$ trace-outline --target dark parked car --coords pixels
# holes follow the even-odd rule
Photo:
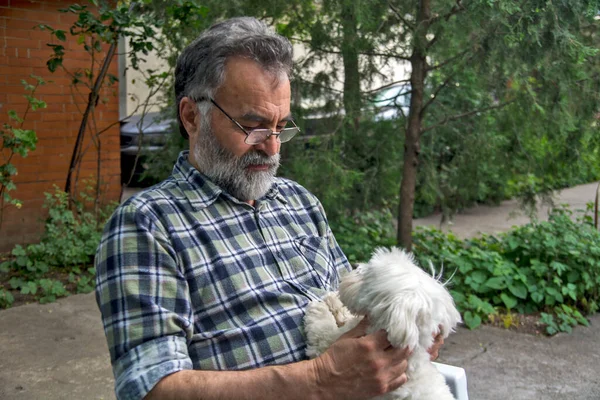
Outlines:
[[[151,112],[144,115],[134,115],[122,121],[120,129],[121,171],[122,183],[129,183],[132,171],[134,171],[130,184],[134,186],[140,183],[139,181],[143,173],[147,168],[145,161],[147,155],[161,150],[167,142],[168,138],[176,127],[173,119],[166,119],[158,112]],[[136,156],[140,155],[134,168]]]

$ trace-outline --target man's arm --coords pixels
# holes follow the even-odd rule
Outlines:
[[[408,350],[392,348],[384,331],[379,331],[365,336],[366,320],[341,337],[322,355],[315,359],[282,366],[267,367],[246,371],[180,371],[163,378],[146,397],[147,400],[160,399],[242,400],[259,399],[289,400],[298,399],[329,399],[352,400],[367,399],[384,394],[397,388],[407,381],[406,373]]]

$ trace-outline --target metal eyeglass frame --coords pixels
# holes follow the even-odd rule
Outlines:
[[[240,123],[233,118],[220,106],[211,98],[203,97],[198,99],[194,99],[194,101],[209,101],[221,111],[224,115],[241,129],[245,133],[246,137],[244,141],[246,144],[255,145],[265,142],[271,136],[275,136],[280,143],[285,143],[291,140],[294,136],[300,132],[300,129],[292,119],[289,120],[295,127],[285,128],[278,132],[275,132],[270,129],[262,128],[253,129],[249,131],[244,128]],[[248,140],[257,136],[256,133],[262,133],[266,133],[263,139],[261,134],[257,137],[262,139],[257,141]]]

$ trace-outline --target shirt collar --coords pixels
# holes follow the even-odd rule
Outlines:
[[[209,206],[216,201],[219,196],[222,195],[233,201],[240,202],[236,200],[194,167],[188,160],[189,151],[182,151],[179,155],[176,163],[173,169],[172,176],[179,184],[184,194],[190,203],[195,208],[204,208]],[[272,200],[277,199],[285,204],[287,201],[281,193],[278,184],[278,178],[276,178],[272,186],[262,199]]]

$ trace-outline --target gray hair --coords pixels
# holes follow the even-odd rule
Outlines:
[[[291,43],[285,38],[277,34],[261,21],[250,17],[240,17],[226,20],[213,25],[184,49],[177,61],[175,72],[175,92],[177,108],[177,116],[180,132],[184,138],[190,137],[182,124],[179,112],[179,104],[182,98],[186,96],[196,100],[203,98],[211,98],[223,83],[225,75],[225,66],[228,59],[232,57],[243,57],[254,61],[278,78],[283,74],[291,77],[293,53]],[[198,109],[206,116],[211,107],[210,101]]]

